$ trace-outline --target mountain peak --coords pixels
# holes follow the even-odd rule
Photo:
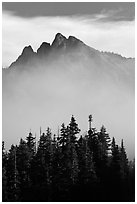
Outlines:
[[[35,52],[33,50],[31,46],[31,45],[27,46],[23,49],[21,56],[22,55],[28,55],[29,53],[29,55]]]
[[[17,60],[10,65],[10,67],[14,67],[16,65],[21,65],[27,63],[35,54],[35,53],[30,45],[25,47],[24,48],[21,54],[17,59]]]
[[[85,44],[82,42],[82,41],[73,36],[69,36],[69,37],[68,39],[60,33],[57,33],[54,40],[52,44],[52,48],[54,49],[55,48],[64,48],[64,49],[68,47],[68,48],[72,48],[70,47],[74,48],[76,46]]]
[[[61,37],[66,38],[63,34],[59,33],[58,32],[55,36],[55,39],[57,37]]]
[[[57,33],[54,40],[52,44],[52,47],[56,48],[63,47],[64,47],[65,44],[66,46],[67,38],[60,33]]]
[[[44,41],[38,49],[37,52],[38,55],[42,55],[42,56],[46,54],[47,54],[50,49],[50,43],[45,42]]]
[[[33,57],[35,53],[30,45],[28,46],[27,46],[23,49],[22,53],[19,57],[19,59],[18,57],[19,62],[26,62],[32,57]]]
[[[80,44],[84,44],[82,41],[73,36],[69,36],[68,41],[69,46],[73,46],[72,47],[76,46]]]
[[[55,38],[56,40],[61,39],[63,40],[64,39],[65,41],[66,37],[60,33],[57,33],[55,36]]]
[[[73,36],[69,36],[68,40],[73,42],[78,41],[76,42],[81,42],[84,43],[82,41],[77,38]]]

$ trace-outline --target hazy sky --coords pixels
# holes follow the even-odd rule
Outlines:
[[[3,46],[2,52],[3,56],[3,66],[9,66],[11,62],[15,61],[21,52],[24,46],[31,44],[35,51],[40,45],[43,41],[52,42],[56,33],[59,32],[66,36],[73,35],[80,39],[90,46],[100,50],[107,51],[111,51],[122,55],[128,57],[134,57],[134,44],[135,36],[134,29],[135,7],[134,9],[135,4],[131,2],[130,3],[126,2],[105,2],[83,2],[39,2],[41,3],[33,2],[3,2],[3,15],[2,24],[3,40],[2,38]]]

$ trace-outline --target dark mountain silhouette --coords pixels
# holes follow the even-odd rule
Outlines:
[[[47,54],[48,54],[48,53],[50,50],[50,43],[43,42],[39,48],[38,47],[37,54],[38,56],[43,57]]]
[[[29,62],[30,64],[34,61],[39,59],[41,60],[43,60],[48,57],[46,56],[56,55],[59,51],[59,53],[64,52],[66,53],[73,50],[77,48],[82,49],[84,46],[87,50],[88,49],[88,45],[87,47],[83,42],[76,38],[70,35],[68,39],[60,33],[57,33],[54,40],[53,40],[52,44],[45,42],[42,43],[38,49],[35,53],[30,45],[24,48],[21,54],[16,61],[11,64],[10,67],[11,68],[18,66],[22,66],[28,65]]]
[[[80,72],[84,71],[89,77],[90,75],[90,80],[95,81],[98,77],[98,80],[113,80],[114,83],[123,83],[133,88],[134,90],[134,66],[135,60],[132,58],[125,58],[120,55],[108,52],[101,52],[85,44],[80,40],[72,36],[70,36],[67,38],[60,33],[57,33],[54,40],[53,40],[52,44],[45,42],[42,43],[35,53],[30,45],[24,48],[21,54],[17,59],[17,60],[10,65],[8,71],[4,69],[3,71],[3,75],[8,72],[14,69],[18,72],[23,71],[33,71],[38,69],[42,71],[46,69],[53,67],[59,67],[56,69],[60,69],[63,67],[68,70],[74,67],[74,71],[80,71]]]
[[[52,44],[45,42],[42,43],[38,49],[35,53],[30,45],[24,48],[21,54],[17,59],[17,60],[10,65],[10,69],[11,68],[18,66],[24,66],[33,64],[33,62],[39,60],[37,59],[44,60],[49,56],[50,57],[54,60],[55,54],[59,56],[63,54],[65,58],[66,56],[64,55],[69,55],[66,57],[70,57],[70,55],[77,58],[78,57],[82,57],[84,61],[85,56],[86,54],[86,57],[94,62],[94,60],[98,61],[98,63],[100,62],[112,65],[113,63],[114,65],[114,60],[116,60],[121,63],[122,62],[126,61],[130,62],[135,60],[134,59],[122,57],[121,55],[116,54],[108,52],[101,52],[95,49],[90,47],[85,44],[80,40],[72,36],[69,36],[68,39],[60,33],[57,33],[54,40],[53,40]]]
[[[31,59],[32,61],[32,59],[35,55],[36,54],[33,50],[31,46],[29,45],[30,46],[26,46],[23,50],[21,54],[16,61],[11,64],[10,67],[19,66],[25,64],[23,65],[27,64]]]

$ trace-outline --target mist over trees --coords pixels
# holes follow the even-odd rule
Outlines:
[[[129,58],[125,58],[117,54],[106,52],[101,52],[87,45],[79,39],[73,36],[65,37],[61,33],[57,33],[52,43],[47,42],[43,42],[37,50],[33,50],[31,45],[24,47],[18,58],[13,62],[9,68],[2,70],[2,108],[3,116],[2,120],[3,132],[3,138],[6,148],[10,148],[11,143],[16,143],[18,136],[23,137],[30,128],[31,127],[38,136],[39,124],[45,128],[45,120],[46,122],[46,126],[51,126],[54,133],[57,126],[64,121],[67,125],[69,116],[72,113],[79,118],[79,122],[82,132],[87,128],[85,121],[87,116],[91,111],[95,116],[96,126],[99,130],[103,121],[112,137],[114,136],[118,143],[120,143],[120,138],[124,138],[124,143],[131,159],[134,155],[134,151],[135,123],[134,119],[135,107],[135,78],[135,59]]]
[[[75,201],[79,202],[84,201],[130,201],[135,201],[135,166],[134,161],[128,161],[126,150],[124,146],[124,142],[122,139],[120,146],[117,145],[114,137],[111,139],[104,126],[101,127],[99,131],[92,127],[92,115],[89,115],[89,130],[83,135],[80,134],[80,129],[73,114],[68,125],[62,124],[57,135],[53,134],[50,128],[47,128],[46,132],[42,132],[40,127],[40,137],[37,143],[36,140],[36,135],[33,135],[31,130],[25,140],[21,138],[18,145],[11,145],[10,151],[6,151],[4,145],[4,140],[2,144],[2,200],[6,202],[19,201],[23,202],[28,201],[38,201],[36,202],[45,201],[50,201],[55,202],[64,201],[68,202]]]

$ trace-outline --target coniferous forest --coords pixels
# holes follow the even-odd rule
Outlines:
[[[80,135],[80,129],[74,117],[72,115],[69,125],[62,124],[57,135],[53,134],[48,126],[46,133],[40,131],[40,137],[38,143],[36,143],[36,137],[30,132],[25,140],[21,139],[18,145],[11,145],[10,151],[5,151],[4,142],[2,144],[2,200],[6,202],[20,201],[23,202],[41,202],[47,201],[56,202],[62,201],[71,202],[89,202],[96,201],[100,202],[111,201],[135,201],[135,161],[128,161],[127,154],[122,139],[120,146],[116,145],[115,137],[111,140],[104,126],[103,125],[99,131],[92,127],[92,117],[90,114],[89,119],[89,129],[85,135]]]

